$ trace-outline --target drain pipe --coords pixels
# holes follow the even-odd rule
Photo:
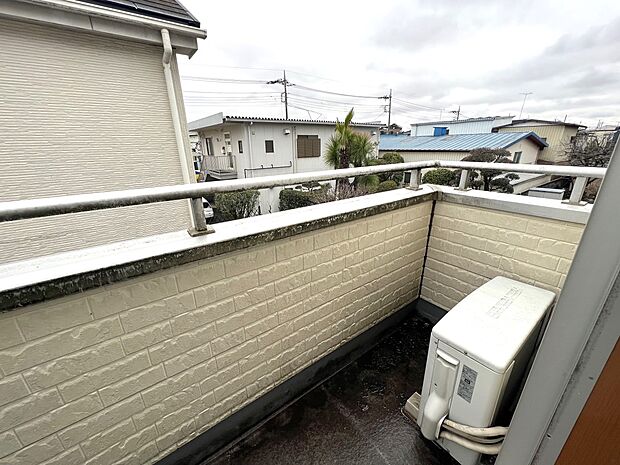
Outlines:
[[[192,183],[191,175],[186,154],[185,135],[183,134],[180,115],[175,90],[171,64],[173,52],[169,32],[167,29],[162,29],[161,33],[164,52],[162,58],[162,63],[164,70],[164,75],[171,113],[178,155],[180,160],[183,180],[184,184],[188,184]],[[192,198],[189,202],[191,225],[188,231],[191,236],[199,235],[214,231],[206,223],[202,202],[202,198]]]

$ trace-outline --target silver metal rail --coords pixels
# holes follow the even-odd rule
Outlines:
[[[423,161],[396,164],[280,175],[247,179],[240,179],[117,191],[4,202],[0,202],[0,222],[10,221],[88,211],[184,199],[199,199],[208,194],[295,185],[313,181],[323,181],[390,172],[412,171],[409,188],[418,189],[421,182],[421,169],[440,167],[462,169],[460,188],[466,189],[467,174],[470,170],[491,169],[510,172],[550,174],[577,178],[569,203],[579,203],[588,178],[604,178],[606,168],[588,168],[548,165],[529,165],[490,163],[435,161]]]

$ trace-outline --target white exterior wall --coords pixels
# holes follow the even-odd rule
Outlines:
[[[5,201],[176,184],[183,183],[161,62],[162,48],[40,25],[0,19],[0,40],[2,44],[3,64],[0,68],[2,91],[0,110],[0,200]],[[190,219],[186,201],[178,201],[152,205],[100,211],[0,224],[1,263],[189,228]]]
[[[253,123],[228,123],[212,128],[203,129],[199,131],[201,139],[205,145],[204,139],[208,137],[212,138],[215,155],[222,155],[225,146],[224,133],[231,132],[233,154],[236,158],[237,166],[237,175],[239,179],[304,172],[327,170],[332,169],[325,161],[324,156],[326,152],[329,139],[334,132],[334,126],[305,124],[289,124],[265,122]],[[297,158],[297,135],[318,135],[321,141],[321,156],[310,158]],[[282,188],[275,188],[268,190],[261,190],[260,204],[262,213],[274,212],[279,210],[279,193]],[[378,155],[379,132],[378,128],[371,128],[355,127],[354,131],[367,133],[371,136],[377,147],[374,155]],[[274,140],[274,153],[265,153],[265,140]],[[244,154],[238,154],[238,140],[243,140]],[[284,167],[249,171],[249,168],[259,168],[263,167],[278,166]],[[287,129],[290,134],[284,134]]]
[[[456,122],[458,121],[423,124],[425,123],[413,124],[411,126],[411,136],[432,136],[434,132],[434,127],[445,127],[449,128],[449,134],[453,135],[458,134],[469,134],[490,133],[495,127],[511,123],[513,117],[506,117],[502,118],[497,118],[493,120],[481,121],[473,121],[469,122],[465,121]]]
[[[540,147],[535,143],[528,139],[523,139],[518,142],[507,148],[507,150],[511,152],[513,160],[515,152],[521,151],[522,153],[520,161],[521,164],[535,164],[539,155],[541,151]]]

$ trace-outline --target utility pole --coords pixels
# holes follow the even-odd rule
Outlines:
[[[456,121],[459,121],[460,116],[461,106],[459,105],[458,109],[455,111],[453,110],[449,112],[452,113],[456,115]]]
[[[284,87],[284,92],[283,92],[285,108],[285,119],[289,119],[288,112],[288,96],[287,87],[290,86],[294,85],[289,82],[286,78],[286,72],[287,71],[283,70],[283,78],[266,82],[266,84],[282,84]]]
[[[284,87],[285,111],[285,119],[289,120],[288,111],[288,95],[287,90],[288,82],[286,78],[286,72],[287,71],[283,70],[283,83]]]
[[[388,121],[387,125],[388,131],[389,133],[389,128],[391,123],[391,119],[392,101],[392,89],[390,89],[390,91],[388,95],[377,97],[379,99],[388,100]],[[385,111],[385,105],[384,107],[384,113]]]
[[[392,89],[390,89],[389,96],[388,116],[388,131],[389,133],[391,123],[391,119],[392,101]]]
[[[523,98],[522,106],[520,111],[519,118],[519,120],[522,116],[523,111],[527,96],[533,94],[533,92],[522,92],[521,95],[524,95],[524,100]]]

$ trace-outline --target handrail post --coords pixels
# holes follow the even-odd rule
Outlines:
[[[458,187],[455,189],[458,190],[465,191],[469,189],[468,186],[469,170],[465,169],[461,170],[460,178]]]
[[[410,180],[409,184],[408,189],[413,190],[420,190],[421,178],[421,170],[419,169],[415,169],[410,172]]]
[[[188,233],[192,236],[196,236],[208,234],[215,232],[212,226],[208,225],[204,214],[204,208],[202,198],[190,198],[191,207],[191,211],[193,216],[194,222],[194,228],[189,228]]]
[[[572,190],[569,198],[567,203],[571,205],[580,205],[585,189],[587,185],[588,177],[577,177],[574,182]]]

